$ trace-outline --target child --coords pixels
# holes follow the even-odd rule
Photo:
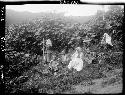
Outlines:
[[[72,56],[71,59],[72,59],[69,64],[68,67],[69,69],[73,68],[77,70],[77,71],[81,71],[83,67],[83,62],[82,57],[83,53],[81,52],[81,48],[79,47],[77,47],[75,52]]]

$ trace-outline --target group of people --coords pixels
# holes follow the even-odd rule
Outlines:
[[[84,58],[82,57],[86,57],[84,55],[84,53],[81,47],[78,47],[74,50],[76,51],[72,54],[70,59],[71,59],[68,64],[67,66],[70,71],[72,68],[76,70],[77,71],[81,71],[83,69],[84,65]],[[105,45],[103,44],[108,44],[112,46],[113,46],[112,42],[111,41],[111,37],[106,33],[105,32],[102,38],[101,43],[101,44]],[[48,42],[47,41],[48,45],[48,46],[52,46],[51,40],[47,40]],[[55,62],[50,62],[53,64],[51,64],[54,68],[54,66],[57,67],[57,65],[60,65],[58,64],[55,64]],[[62,56],[64,57],[63,60],[65,61],[66,60],[66,56]],[[56,65],[53,65],[54,64]]]

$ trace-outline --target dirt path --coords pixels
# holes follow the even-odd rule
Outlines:
[[[122,81],[122,77],[115,74],[116,75],[113,75],[109,77],[97,79],[95,79],[91,81],[90,80],[88,81],[84,81],[78,85],[73,85],[73,90],[65,93],[78,93],[76,94],[81,93],[89,93],[104,94],[118,93],[122,93],[123,85]],[[116,73],[117,71],[117,73],[121,71],[122,73],[122,71],[120,68],[119,70],[117,69],[112,73]]]

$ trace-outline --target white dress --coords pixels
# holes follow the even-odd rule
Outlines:
[[[113,46],[111,41],[111,37],[106,33],[104,33],[103,38],[101,42],[103,44],[107,43],[108,44],[112,46]]]
[[[69,64],[68,67],[69,69],[73,68],[77,70],[77,71],[81,71],[83,67],[83,60],[81,58],[82,54],[80,54],[80,58],[76,58],[78,57],[78,52],[77,51],[73,54],[72,59]]]

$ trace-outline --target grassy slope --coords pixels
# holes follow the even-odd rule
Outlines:
[[[23,92],[27,92],[31,93],[32,92],[28,89],[37,89],[35,90],[39,93],[75,93],[120,93],[122,90],[122,68],[117,68],[119,69],[113,68],[115,69],[109,70],[107,71],[106,69],[102,70],[102,71],[99,69],[105,66],[100,67],[99,65],[90,64],[85,67],[84,67],[82,71],[78,73],[79,72],[70,72],[66,75],[61,75],[63,76],[56,77],[51,73],[44,73],[43,75],[43,70],[45,71],[46,66],[44,66],[40,63],[32,68],[27,72],[22,75],[24,78],[24,76],[28,76],[28,81],[25,82],[19,86],[17,87],[21,87],[21,91]],[[65,73],[65,69],[64,71],[60,69],[60,73]],[[19,92],[17,89],[15,92]],[[21,78],[18,79],[21,80]],[[103,73],[101,72],[103,71]]]
[[[121,73],[122,73],[122,69],[115,69],[117,70],[113,70],[111,74],[110,72],[110,75],[112,74],[112,76],[104,78],[95,79],[91,81],[86,82],[82,82],[81,84],[73,86],[73,88],[75,88],[76,93],[86,93],[90,92],[91,93],[95,93],[99,94],[100,92],[100,94],[105,93],[121,93],[123,88],[121,87],[123,86],[122,81],[122,77],[118,75]],[[107,72],[108,73],[109,75],[109,72]],[[116,74],[113,74],[114,73]]]

